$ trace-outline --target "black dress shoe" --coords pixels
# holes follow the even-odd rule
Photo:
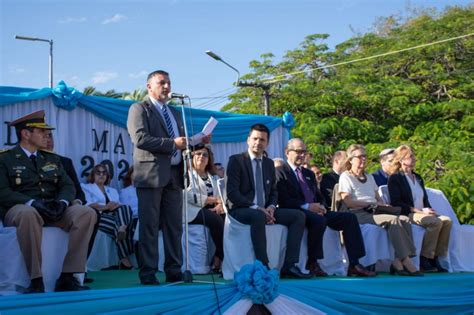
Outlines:
[[[90,283],[94,282],[94,279],[89,277],[88,276],[87,271],[84,276],[84,283]]]
[[[148,275],[150,276],[146,276],[140,277],[140,281],[142,285],[158,285],[160,284],[158,280],[155,276],[156,275]]]
[[[434,257],[436,258],[430,260],[431,265],[435,267],[439,273],[444,273],[448,272],[448,270],[442,267],[439,261],[439,259],[438,257]]]
[[[406,269],[397,269],[392,263],[390,266],[390,275],[394,275],[407,276],[409,275],[407,271],[404,270]]]
[[[76,278],[71,274],[67,273],[62,273],[58,280],[56,281],[55,292],[77,291],[90,290],[90,287],[80,285]]]
[[[280,274],[280,278],[289,278],[304,279],[308,279],[312,278],[312,275],[303,273],[297,266],[292,266],[292,267],[282,270]]]
[[[181,272],[173,274],[166,274],[166,282],[171,283],[176,282],[183,281],[183,276]]]
[[[423,271],[417,270],[413,272],[409,271],[404,265],[404,269],[407,273],[409,277],[410,276],[423,277],[424,275]]]
[[[439,271],[438,270],[435,266],[432,266],[429,259],[423,256],[420,256],[420,265],[419,263],[420,270],[426,273],[435,272]]]
[[[90,283],[94,282],[94,279],[89,277],[85,277],[84,279],[84,283]]]
[[[29,286],[23,293],[25,294],[44,293],[45,291],[44,289],[43,278],[41,277],[33,279],[32,279]]]
[[[349,266],[347,276],[351,276],[368,277],[374,277],[377,275],[376,272],[367,270],[365,267],[360,264],[355,265]]]
[[[308,262],[306,265],[306,269],[309,270],[310,274],[316,277],[327,277],[328,275],[320,266],[318,262]]]

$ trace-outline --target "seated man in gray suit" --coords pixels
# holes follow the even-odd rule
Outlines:
[[[287,249],[284,264],[281,271],[281,277],[306,278],[311,278],[311,275],[305,274],[295,265],[299,259],[300,244],[303,234],[305,222],[305,216],[301,211],[293,209],[276,208],[278,199],[277,193],[275,169],[272,160],[264,156],[264,152],[268,145],[270,131],[265,125],[256,124],[251,127],[247,141],[248,151],[230,157],[227,169],[227,180],[226,184],[228,201],[230,208],[230,215],[242,223],[250,225],[252,243],[256,258],[268,267],[269,260],[267,254],[265,224],[281,224],[288,227]]]

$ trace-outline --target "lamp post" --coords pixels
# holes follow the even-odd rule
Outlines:
[[[268,116],[270,111],[270,94],[269,92],[271,85],[267,83],[247,82],[240,81],[240,72],[234,67],[228,63],[219,56],[210,50],[208,50],[204,52],[209,56],[217,61],[224,63],[227,66],[235,71],[238,75],[236,83],[236,86],[241,87],[247,87],[260,88],[265,92],[263,93],[264,99],[264,115]]]
[[[45,42],[49,43],[50,48],[49,55],[49,87],[53,89],[53,40],[44,39],[40,38],[36,38],[16,35],[15,38],[16,39],[20,40],[37,41]]]

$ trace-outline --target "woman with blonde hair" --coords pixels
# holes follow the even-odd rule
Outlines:
[[[347,156],[345,164],[346,171],[341,174],[339,181],[339,192],[344,203],[357,217],[359,224],[374,224],[382,227],[387,230],[388,236],[395,252],[395,258],[390,267],[390,273],[393,274],[411,276],[422,276],[423,274],[419,272],[410,257],[416,256],[416,250],[413,241],[411,224],[408,217],[386,214],[373,214],[373,209],[380,205],[385,205],[378,193],[378,188],[373,177],[365,171],[367,158],[364,145],[352,144],[347,150]]]
[[[424,185],[423,178],[413,170],[416,164],[415,153],[408,145],[401,145],[395,150],[393,161],[389,168],[388,188],[390,196],[391,204],[402,208],[401,214],[409,217],[411,222],[426,228],[420,258],[420,269],[426,272],[446,272],[446,270],[439,265],[438,256],[446,256],[447,254],[450,233],[452,226],[452,220],[446,216],[438,215],[435,210],[431,208]]]

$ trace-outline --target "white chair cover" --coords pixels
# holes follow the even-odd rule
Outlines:
[[[110,267],[119,265],[120,261],[119,260],[116,242],[107,234],[99,230],[96,235],[91,253],[87,262],[87,271],[99,271],[102,269]]]
[[[362,265],[367,266],[377,263],[377,261],[382,260],[391,260],[392,256],[393,248],[391,244],[388,239],[388,235],[384,229],[376,225],[372,224],[362,224],[360,226],[364,242],[365,249],[366,255],[359,259],[359,261]]]
[[[376,269],[380,271],[388,271],[391,262],[394,258],[394,251],[389,241],[387,234],[383,228],[370,224],[360,225],[363,230],[363,235],[366,248],[366,256],[361,261],[362,264],[366,266],[377,262]],[[419,257],[421,250],[425,229],[417,224],[412,224],[413,239],[416,250],[416,256],[411,258],[417,268],[419,268]],[[383,185],[378,188],[378,193],[385,203],[390,204],[390,197],[387,185]],[[383,246],[377,247],[376,240],[383,240]],[[387,254],[387,249],[389,254],[389,258],[385,258]],[[364,226],[371,225],[371,229]],[[375,236],[369,234],[371,233],[377,234]],[[379,232],[375,232],[378,228]]]
[[[189,269],[194,274],[207,274],[210,270],[210,265],[215,252],[215,246],[210,234],[210,230],[203,225],[188,225],[189,247]],[[183,227],[182,245],[183,251],[183,264],[182,271],[185,271],[186,267],[186,251],[185,238],[184,225]]]
[[[211,259],[213,258],[215,251],[215,246],[211,238],[209,229],[202,225],[189,225],[188,235],[189,237],[189,268],[192,274],[204,274],[209,273],[210,269]],[[162,272],[164,271],[164,247],[162,231],[159,231],[158,241],[159,253],[158,270]],[[185,237],[184,224],[183,227],[182,243],[183,257],[183,262],[182,271],[185,271],[186,267],[185,259],[186,259]],[[138,242],[139,220],[137,226],[134,236],[134,240]]]
[[[224,280],[233,279],[234,273],[246,264],[251,264],[256,260],[250,235],[250,225],[242,224],[231,216],[227,214],[224,231],[224,260],[222,268]],[[338,232],[328,228],[324,234],[323,247],[325,258],[318,261],[323,270],[330,274],[342,276],[347,274],[347,266],[344,265],[344,255],[341,246]],[[270,268],[281,269],[283,265],[286,251],[286,243],[288,230],[286,226],[277,224],[273,225],[266,225],[267,254]],[[307,259],[307,231],[305,230],[301,244],[299,261],[298,266],[303,272],[307,272],[305,267]]]
[[[340,232],[327,227],[323,237],[323,246],[324,258],[318,260],[319,265],[324,271],[330,275],[345,276],[347,275],[348,262],[345,251],[341,245]],[[301,244],[298,266],[303,272],[310,272],[305,268],[308,256],[307,253],[307,229],[305,229]]]
[[[242,266],[246,264],[251,264],[256,260],[250,235],[250,225],[246,225],[241,223],[228,214],[226,216],[224,231],[224,260],[222,266],[223,278],[230,281],[234,276],[234,272],[239,271]],[[267,250],[270,267],[280,269],[283,263],[286,246],[287,228],[282,225],[276,224],[274,225],[266,225]]]
[[[450,217],[453,221],[452,231],[451,231],[448,256],[440,260],[441,265],[450,271],[459,272],[474,272],[474,225],[461,225],[458,220],[449,202],[443,192],[439,190],[430,188],[426,188],[426,189],[431,206],[440,214]]]
[[[16,228],[12,227],[0,227],[0,244],[2,244],[2,249],[0,252],[0,291],[5,291],[11,293],[22,289],[28,287],[30,280],[23,257],[19,248],[16,233]],[[62,270],[63,261],[68,249],[69,234],[59,228],[53,227],[44,227],[43,232],[42,243],[41,247],[42,253],[42,266],[43,280],[46,292],[50,292],[54,291],[56,281],[59,277]]]

